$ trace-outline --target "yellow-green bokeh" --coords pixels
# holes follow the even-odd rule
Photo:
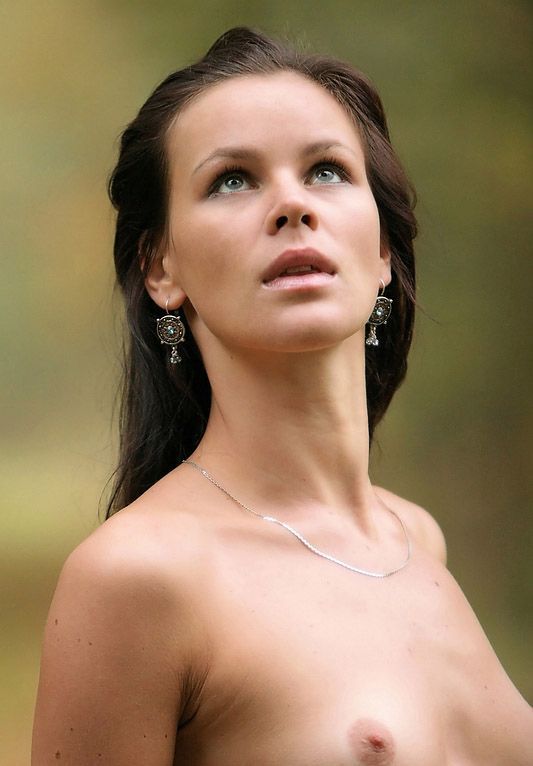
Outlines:
[[[120,306],[112,297],[112,212],[104,188],[116,154],[116,138],[152,89],[167,73],[194,60],[223,30],[238,24],[256,25],[350,60],[373,78],[385,102],[393,140],[418,191],[421,232],[417,248],[421,307],[408,377],[378,433],[372,472],[373,480],[427,507],[439,521],[448,539],[449,566],[475,610],[504,667],[523,694],[533,701],[531,593],[531,447],[529,282],[531,271],[531,162],[527,161],[532,112],[529,63],[532,14],[527,2],[467,0],[463,2],[330,1],[322,3],[260,2],[176,2],[31,0],[1,5],[2,228],[2,330],[3,454],[1,535],[3,579],[3,706],[7,712],[5,762],[17,766],[28,763],[42,629],[60,567],[71,549],[98,525],[98,500],[113,466],[115,441],[110,412],[119,370]]]

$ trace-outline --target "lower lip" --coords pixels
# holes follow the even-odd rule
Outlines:
[[[292,274],[293,275],[280,276],[268,282],[263,283],[265,287],[270,289],[295,290],[303,290],[317,288],[328,284],[333,280],[335,275],[324,272],[310,272],[312,273]]]

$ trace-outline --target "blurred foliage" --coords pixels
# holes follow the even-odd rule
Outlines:
[[[421,307],[408,377],[379,432],[372,463],[372,479],[427,507],[441,523],[448,541],[449,567],[467,595],[506,670],[523,694],[533,702],[531,586],[532,579],[531,460],[532,411],[527,393],[532,369],[528,311],[531,267],[531,162],[527,152],[533,114],[530,63],[532,14],[529,2],[488,0],[458,2],[337,0],[322,3],[181,1],[21,1],[1,4],[1,97],[3,183],[1,188],[3,273],[2,369],[3,413],[2,545],[4,631],[2,703],[10,710],[5,763],[27,764],[43,625],[60,567],[69,551],[96,527],[99,496],[112,470],[116,439],[111,424],[111,410],[119,369],[120,305],[112,295],[112,214],[104,186],[115,159],[119,133],[162,77],[201,55],[222,31],[237,24],[255,25],[349,60],[372,77],[385,102],[393,140],[418,191],[421,232],[417,250]]]

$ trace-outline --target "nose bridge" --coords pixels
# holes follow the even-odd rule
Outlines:
[[[289,170],[279,175],[273,185],[273,196],[272,205],[268,217],[268,228],[270,233],[275,233],[285,226],[297,227],[303,224],[312,228],[316,228],[318,217],[314,207],[313,201],[308,189],[304,185],[303,181],[295,177]]]

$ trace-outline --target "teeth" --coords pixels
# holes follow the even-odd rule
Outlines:
[[[299,266],[291,267],[282,272],[282,276],[283,274],[289,275],[297,273],[317,271],[318,269],[310,265],[303,266]]]

